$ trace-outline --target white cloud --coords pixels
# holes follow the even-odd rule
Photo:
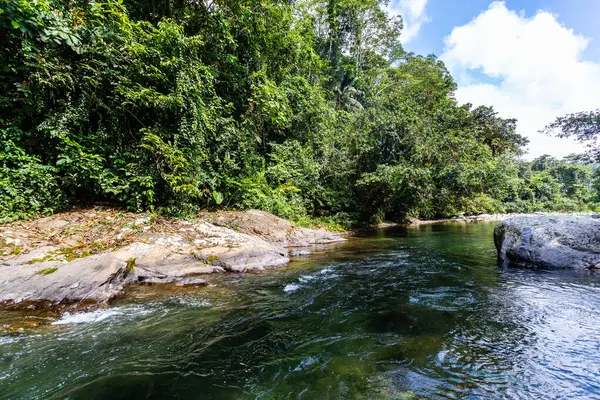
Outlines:
[[[559,157],[584,150],[584,146],[571,140],[554,138],[539,134],[538,131],[559,116],[574,112],[600,108],[600,63],[585,61],[581,57],[590,40],[578,35],[557,21],[557,16],[545,11],[538,11],[532,18],[508,9],[504,2],[497,1],[491,4],[488,9],[464,26],[456,27],[445,40],[445,51],[441,58],[458,79],[459,88],[456,95],[459,102],[469,102],[475,105],[491,105],[504,117],[513,117],[519,120],[518,131],[530,139],[528,159],[547,153]]]
[[[422,25],[430,20],[428,19],[426,13],[426,8],[428,0],[392,0],[389,5],[388,8],[393,15],[401,15],[404,21],[404,29],[401,38],[402,43],[407,43],[416,37]]]

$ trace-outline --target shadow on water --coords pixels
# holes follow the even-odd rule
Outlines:
[[[224,276],[216,287],[174,295],[136,293],[111,309],[82,314],[67,315],[54,322],[53,329],[0,336],[0,398],[144,399],[183,398],[230,399],[312,399],[521,398],[525,399],[600,398],[598,319],[600,315],[600,286],[596,275],[590,274],[506,269],[497,267],[491,224],[445,224],[419,227],[399,227],[349,240],[345,245],[321,250],[310,257],[299,257],[288,267],[263,274]]]

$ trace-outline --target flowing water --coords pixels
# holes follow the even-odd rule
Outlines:
[[[154,399],[177,398],[210,399],[381,399],[491,398],[526,399],[600,398],[600,278],[592,273],[531,271],[498,267],[493,246],[492,224],[444,225],[400,228],[353,240],[310,257],[299,258],[290,267],[261,274],[223,276],[215,287],[171,293],[149,293],[147,289],[136,289],[127,299],[107,310],[61,316],[44,327],[0,335],[0,399]],[[2,319],[14,322],[15,316],[4,312]]]

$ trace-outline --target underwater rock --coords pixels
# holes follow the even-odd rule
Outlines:
[[[203,286],[207,285],[206,281],[204,279],[196,278],[186,278],[176,283],[177,286],[183,286],[181,287],[192,286]]]
[[[299,249],[295,249],[290,251],[290,256],[308,256],[312,254],[310,251],[306,250]]]

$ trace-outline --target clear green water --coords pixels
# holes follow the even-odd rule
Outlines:
[[[45,328],[0,336],[0,399],[70,398],[75,399],[353,399],[490,398],[527,399],[600,398],[600,280],[591,273],[548,272],[498,268],[495,259],[491,224],[449,225],[405,228],[359,239],[293,263],[291,267],[258,275],[227,276],[215,287],[169,295],[142,292],[108,310],[66,316]]]

